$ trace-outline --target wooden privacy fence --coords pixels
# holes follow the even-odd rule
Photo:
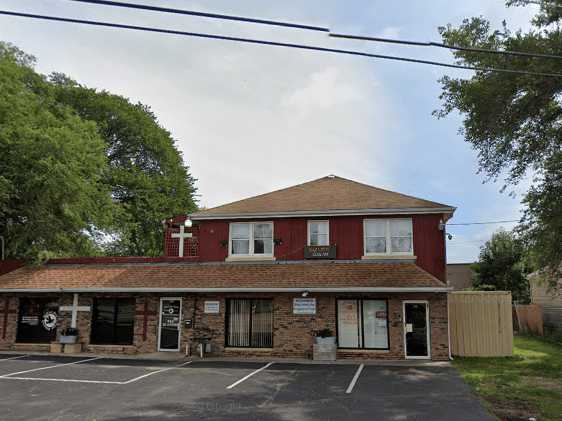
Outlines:
[[[502,291],[460,291],[449,293],[449,314],[451,349],[452,354],[458,356],[507,356],[512,355],[513,345],[513,331],[512,316],[511,293]]]
[[[521,333],[526,333],[530,332],[542,336],[544,336],[542,310],[538,304],[531,304],[527,305],[514,305],[514,314],[516,325],[516,329]]]

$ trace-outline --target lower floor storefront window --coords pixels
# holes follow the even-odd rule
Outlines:
[[[128,345],[133,344],[135,307],[135,302],[134,298],[96,298],[94,301],[91,330],[91,344]]]
[[[389,349],[388,332],[387,300],[361,299],[337,299],[337,308],[338,347],[343,348],[376,349]]]
[[[231,299],[227,301],[227,323],[226,342],[227,346],[238,347],[245,347],[268,348],[273,347],[273,302],[269,299]]]
[[[17,332],[17,342],[40,343],[47,343],[56,340],[56,336],[58,319],[58,300],[51,298],[20,298],[19,303],[19,314]]]

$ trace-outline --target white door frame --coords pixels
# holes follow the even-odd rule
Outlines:
[[[429,314],[429,302],[426,300],[403,300],[403,332],[404,350],[404,354],[406,359],[431,359],[431,351],[430,330],[431,330]],[[425,304],[426,310],[426,329],[427,351],[427,356],[407,356],[406,333],[406,304]]]
[[[179,352],[181,348],[181,338],[182,306],[182,297],[160,297],[160,305],[158,321],[158,344],[157,348],[159,352]],[[180,303],[179,321],[178,336],[178,345],[177,349],[161,349],[161,334],[162,326],[161,327],[162,318],[163,300],[178,300]]]

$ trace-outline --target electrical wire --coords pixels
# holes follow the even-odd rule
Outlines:
[[[519,220],[502,220],[498,221],[493,221],[477,222],[457,223],[448,223],[445,225],[450,226],[456,226],[477,225],[482,225],[493,224],[506,223],[519,222]]]
[[[425,42],[406,40],[402,40],[390,38],[375,37],[356,35],[334,33],[330,32],[329,35],[330,37],[347,39],[360,40],[406,45],[430,47],[436,47],[454,50],[503,55],[519,56],[533,58],[542,58],[562,60],[562,56],[558,55],[506,50],[497,50],[480,48],[456,46],[437,42]]]
[[[359,56],[412,63],[423,64],[441,67],[486,72],[491,72],[548,77],[562,78],[562,74],[556,73],[537,72],[511,69],[461,65],[404,57],[369,53],[360,51],[338,49],[299,44],[278,42],[265,40],[235,37],[212,34],[199,33],[151,27],[122,24],[88,20],[33,14],[0,10],[0,15],[12,16],[53,21],[99,26],[150,32],[170,34],[202,38],[264,45],[298,49]]]
[[[268,20],[238,16],[201,12],[196,11],[139,4],[105,0],[69,0],[69,1],[119,7],[176,14],[188,15],[200,17],[236,21],[276,26],[325,32],[329,32],[329,28],[293,23]]]

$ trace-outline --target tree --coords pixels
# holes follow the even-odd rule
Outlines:
[[[531,249],[538,266],[550,272],[553,282],[562,262],[562,201],[560,176],[562,167],[562,78],[531,75],[497,73],[483,70],[477,72],[469,79],[446,77],[441,78],[443,107],[435,114],[441,118],[457,110],[464,118],[462,131],[466,139],[478,153],[479,168],[489,181],[505,177],[503,190],[510,185],[514,185],[531,175],[533,184],[523,201],[527,206],[518,230],[525,245]],[[562,55],[562,33],[559,26],[561,20],[562,1],[541,2],[541,10],[532,21],[532,30],[511,32],[505,23],[500,30],[492,30],[490,23],[482,17],[467,19],[456,29],[450,25],[439,29],[444,43],[456,46]],[[562,59],[535,58],[459,50],[454,53],[458,63],[472,66],[506,68],[537,72],[562,73]],[[525,0],[507,1],[507,6],[523,6],[532,2]]]
[[[32,69],[34,58],[10,45],[0,43],[0,234],[6,238],[8,256],[38,259],[56,255],[80,254],[93,254],[97,252],[93,238],[97,230],[110,226],[112,204],[107,186],[102,181],[107,166],[103,140],[98,134],[94,124],[80,119],[71,108],[58,102],[49,83]]]
[[[74,108],[80,117],[86,120],[95,122],[100,135],[105,141],[109,169],[104,180],[110,189],[114,200],[119,207],[117,230],[114,234],[116,239],[105,249],[111,254],[134,255],[158,255],[162,253],[163,235],[163,227],[161,220],[177,214],[185,214],[195,210],[196,206],[193,198],[195,193],[194,181],[183,161],[182,156],[175,146],[175,142],[170,133],[159,125],[155,116],[148,106],[139,103],[133,104],[125,98],[102,91],[84,87],[62,74],[53,74],[50,79],[56,88],[56,94],[59,101]]]
[[[524,249],[513,233],[501,230],[492,235],[492,237],[481,249],[478,262],[473,265],[475,276],[473,280],[473,287],[478,290],[498,290],[511,291],[513,300],[522,303],[528,303],[530,298],[530,293],[524,263]]]

